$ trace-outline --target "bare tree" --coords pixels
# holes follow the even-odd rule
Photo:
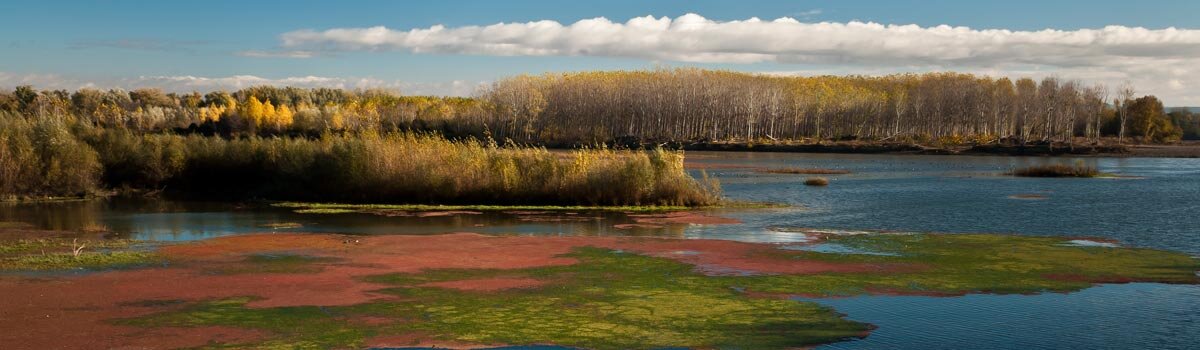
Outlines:
[[[1119,122],[1118,143],[1122,144],[1126,129],[1127,120],[1129,115],[1129,106],[1132,101],[1136,91],[1130,82],[1126,81],[1119,89],[1117,93],[1117,100],[1114,104],[1118,112]]]

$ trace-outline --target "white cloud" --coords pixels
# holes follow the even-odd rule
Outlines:
[[[276,78],[268,78],[251,75],[237,75],[221,77],[175,76],[144,76],[133,78],[102,78],[98,79],[48,74],[22,74],[6,72],[0,72],[0,88],[9,89],[19,85],[32,85],[40,89],[58,89],[75,90],[81,88],[97,88],[101,89],[120,88],[126,89],[147,88],[160,88],[166,91],[183,93],[195,91],[205,92],[217,90],[233,90],[260,85],[287,86],[308,88],[323,87],[351,89],[379,88],[399,91],[405,94],[419,95],[470,96],[488,82],[472,82],[459,80],[442,82],[406,82],[373,78],[355,78],[307,76]]]
[[[637,17],[622,23],[600,17],[567,24],[546,20],[521,23],[501,23],[483,26],[446,27],[442,25],[404,30],[381,27],[302,30],[281,34],[283,48],[319,52],[372,51],[509,56],[584,56],[629,57],[678,62],[747,64],[767,62],[815,66],[857,74],[865,70],[899,71],[918,70],[992,71],[1002,76],[1022,72],[1056,73],[1066,78],[1101,78],[1099,82],[1116,85],[1125,80],[1133,81],[1146,92],[1158,94],[1173,103],[1200,104],[1200,92],[1183,91],[1183,82],[1200,78],[1200,30],[1171,28],[1152,29],[1114,25],[1096,29],[1019,31],[946,26],[888,25],[861,21],[806,23],[793,18],[714,21],[693,13],[674,18]],[[1167,83],[1177,79],[1181,84]]]

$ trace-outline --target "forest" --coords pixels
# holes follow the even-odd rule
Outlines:
[[[499,80],[471,97],[406,96],[392,91],[258,86],[235,91],[169,93],[156,89],[116,90],[39,90],[28,85],[0,93],[0,197],[9,198],[71,196],[115,190],[132,189],[276,199],[440,203],[482,202],[608,205],[711,205],[719,200],[719,186],[706,179],[693,179],[682,167],[683,152],[657,149],[618,151],[607,145],[637,143],[824,141],[894,142],[926,145],[1137,142],[1168,142],[1197,137],[1200,117],[1186,109],[1167,112],[1155,96],[1136,96],[1131,86],[1116,89],[1056,78],[1012,80],[953,73],[906,74],[875,77],[861,76],[786,77],[696,69],[589,72],[524,75]],[[550,152],[543,147],[570,147],[574,153]]]
[[[395,131],[433,132],[451,138],[471,138],[548,145],[592,145],[625,139],[659,142],[719,141],[768,142],[775,140],[843,140],[898,141],[924,144],[1014,142],[1099,142],[1102,137],[1116,137],[1122,142],[1168,142],[1195,137],[1199,119],[1187,109],[1168,113],[1154,96],[1136,96],[1132,86],[1109,87],[1056,78],[1014,80],[955,73],[904,74],[900,75],[790,77],[696,69],[583,72],[517,76],[499,80],[471,97],[405,96],[392,91],[258,86],[231,92],[165,93],[156,89],[118,90],[38,90],[26,85],[0,94],[0,111],[26,116],[71,115],[100,128],[119,127],[138,132],[196,133],[229,137],[290,135],[314,137],[326,132]]]

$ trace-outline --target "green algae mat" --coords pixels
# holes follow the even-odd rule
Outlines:
[[[379,291],[392,297],[380,301],[340,307],[248,307],[251,297],[204,301],[144,317],[115,321],[120,324],[147,327],[184,327],[221,326],[262,330],[270,337],[254,343],[212,344],[210,348],[362,348],[380,344],[377,340],[409,335],[464,344],[547,344],[596,349],[664,348],[669,347],[759,349],[804,347],[868,335],[873,326],[846,319],[835,310],[813,303],[790,300],[787,295],[829,296],[880,293],[934,295],[955,295],[969,293],[1031,293],[1072,291],[1107,282],[1197,283],[1198,260],[1182,254],[1149,249],[1123,248],[1059,238],[987,235],[911,234],[825,236],[819,244],[837,244],[843,251],[773,249],[755,253],[762,259],[902,267],[853,272],[788,275],[752,274],[713,276],[698,273],[695,266],[662,257],[655,257],[609,248],[577,247],[568,255],[579,261],[573,265],[516,269],[437,269],[420,272],[366,276],[365,281],[391,286]],[[439,283],[459,281],[532,281],[518,288],[473,291],[438,287]],[[318,269],[322,259],[249,257],[257,263],[278,264],[282,258],[291,270],[308,271],[304,263]]]

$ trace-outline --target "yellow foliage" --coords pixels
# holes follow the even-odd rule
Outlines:
[[[248,100],[248,102],[242,112],[242,117],[246,119],[250,124],[256,126],[261,125],[265,114],[264,106],[256,97],[252,96]]]
[[[291,110],[286,104],[281,104],[276,111],[276,122],[278,127],[285,127],[290,126],[293,122],[294,113]]]

